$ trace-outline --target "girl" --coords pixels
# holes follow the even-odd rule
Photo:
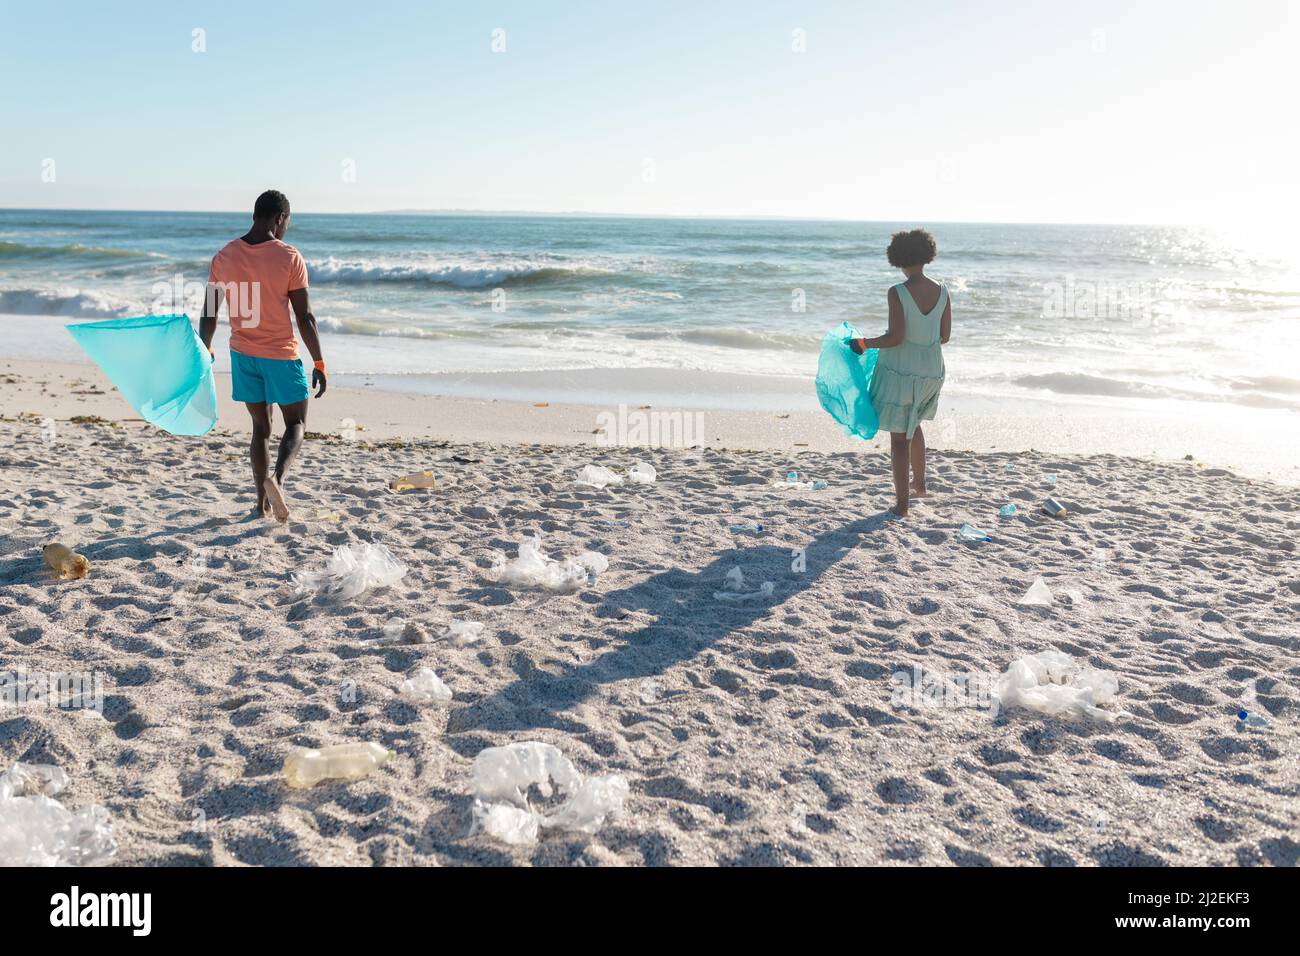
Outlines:
[[[902,270],[906,280],[888,289],[888,331],[882,336],[852,340],[851,346],[858,355],[869,349],[880,349],[870,388],[870,397],[881,427],[891,433],[891,455],[896,504],[891,512],[903,518],[909,514],[909,497],[924,497],[927,493],[925,470],[926,444],[919,422],[934,419],[946,371],[940,345],[949,342],[951,327],[951,307],[946,287],[923,275],[924,266],[934,260],[937,250],[933,236],[922,228],[893,234],[887,250],[888,263]],[[909,496],[909,465],[911,473],[911,487]]]

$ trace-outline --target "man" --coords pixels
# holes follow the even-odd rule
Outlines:
[[[309,389],[290,320],[290,306],[297,321],[298,330],[314,362],[312,384],[319,399],[326,391],[326,373],[315,319],[310,310],[305,262],[296,249],[282,241],[290,222],[290,205],[283,193],[270,189],[256,199],[252,227],[245,235],[225,245],[212,260],[204,309],[199,329],[200,338],[210,352],[223,296],[229,312],[233,399],[245,403],[252,420],[253,431],[250,454],[257,499],[254,515],[262,517],[270,510],[281,523],[290,516],[282,483],[303,442]],[[271,405],[279,405],[285,426],[273,475],[268,473],[269,447],[272,425]]]

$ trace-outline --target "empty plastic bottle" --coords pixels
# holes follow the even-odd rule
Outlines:
[[[991,539],[989,535],[969,524],[963,524],[959,532],[959,537],[964,540],[973,542],[990,541]]]
[[[817,479],[812,482],[812,490],[823,490],[828,487],[828,482],[823,479]]]
[[[733,533],[741,533],[762,534],[764,525],[752,522],[749,522],[730,526],[729,530]]]
[[[365,776],[384,763],[392,754],[379,744],[371,742],[336,745],[319,749],[295,748],[286,758],[283,770],[284,779],[289,786],[297,788],[308,788],[326,780],[354,780]]]
[[[1240,726],[1249,727],[1267,727],[1267,720],[1257,713],[1250,713],[1242,708],[1237,715]]]
[[[1017,506],[1014,504],[1006,504],[999,509],[999,516],[1003,518],[1014,516],[1017,512]]]

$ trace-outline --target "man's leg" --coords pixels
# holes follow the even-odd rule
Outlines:
[[[252,437],[250,447],[250,457],[257,499],[255,513],[260,516],[267,514],[268,506],[264,485],[267,475],[269,460],[269,442],[271,434],[271,416],[269,406],[263,403],[246,403],[252,422]]]
[[[305,421],[308,401],[303,401],[280,407],[285,423],[285,430],[280,442],[274,476],[264,478],[263,485],[272,510],[279,521],[286,521],[289,516],[289,509],[283,495],[282,482],[297,455],[305,436]]]

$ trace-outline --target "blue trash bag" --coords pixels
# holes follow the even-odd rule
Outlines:
[[[879,354],[878,349],[870,349],[863,355],[855,354],[849,344],[849,340],[863,337],[853,326],[846,322],[827,332],[823,339],[815,384],[818,397],[823,408],[841,427],[845,434],[868,440],[873,438],[879,427],[878,416],[871,402],[869,389]]]
[[[204,436],[216,423],[216,394],[211,357],[202,345],[186,315],[146,316],[66,325],[67,329],[137,412],[148,422],[174,435]]]

